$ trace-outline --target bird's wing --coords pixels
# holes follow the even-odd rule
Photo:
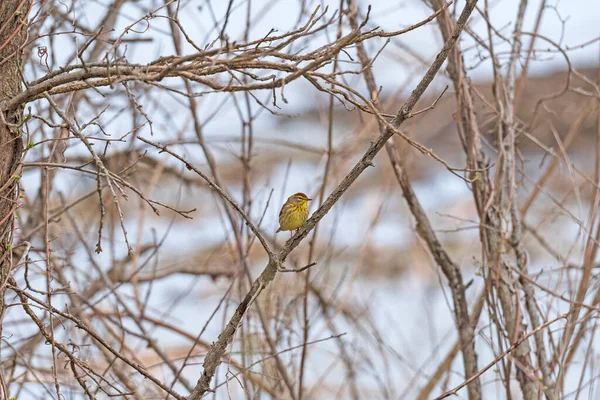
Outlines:
[[[284,204],[281,209],[279,214],[279,218],[281,218],[283,213],[286,206],[286,204]]]

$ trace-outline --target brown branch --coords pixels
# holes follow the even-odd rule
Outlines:
[[[522,333],[522,317],[520,301],[514,294],[516,279],[503,261],[504,245],[506,239],[502,234],[502,215],[509,215],[508,211],[501,215],[506,202],[505,183],[506,169],[503,130],[497,129],[499,160],[496,167],[496,176],[493,180],[487,170],[473,174],[473,193],[480,220],[480,238],[483,249],[483,263],[487,268],[492,282],[496,283],[495,287],[502,309],[503,321],[497,318],[493,319],[499,328],[498,333],[504,328],[511,343],[518,339]],[[462,143],[467,155],[467,167],[481,169],[487,166],[481,143],[481,136],[475,110],[470,84],[459,47],[450,56],[448,70],[456,91],[457,103],[460,113],[457,123]],[[516,348],[514,360],[520,367],[516,373],[524,398],[529,400],[537,399],[539,381],[524,371],[532,365],[528,341],[524,341]],[[494,69],[494,79],[493,94],[496,99],[500,117],[500,121],[504,121],[504,101],[500,99],[500,77],[498,64],[494,54],[491,27],[488,22],[489,47]],[[445,12],[438,20],[443,36],[447,37],[452,25],[449,13]],[[510,372],[506,372],[506,390],[509,391]],[[435,8],[441,7],[440,1],[436,0],[434,4]]]
[[[506,350],[500,354],[492,361],[488,364],[473,377],[467,380],[456,387],[444,393],[434,400],[440,400],[456,394],[459,390],[478,377],[484,373],[505,357],[515,350],[522,343],[528,339],[532,336],[542,331],[554,323],[558,321],[567,317],[567,314],[562,314],[551,320],[546,322],[530,332],[522,336],[516,341]]]
[[[165,152],[182,162],[190,170],[192,170],[203,178],[209,185],[211,187],[239,213],[253,233],[259,240],[270,259],[274,258],[275,254],[270,248],[265,238],[246,213],[228,194],[209,177],[192,164],[179,155],[163,145],[156,143],[142,137],[136,137],[141,141],[158,149],[162,152]]]
[[[390,160],[404,197],[416,221],[416,229],[420,237],[425,241],[431,254],[448,280],[448,284],[450,288],[454,305],[455,322],[464,359],[463,363],[466,379],[477,375],[477,354],[475,350],[474,329],[470,322],[466,297],[466,291],[461,272],[459,266],[452,261],[442,246],[435,234],[427,216],[418,199],[411,185],[406,171],[403,167],[395,145],[392,140],[390,145],[387,149]],[[469,394],[469,399],[482,399],[480,379],[470,380],[468,388]]]
[[[417,223],[416,229],[419,235],[426,243],[432,256],[440,267],[447,279],[451,290],[454,304],[455,322],[458,331],[460,344],[464,359],[463,366],[467,378],[475,375],[478,369],[474,338],[474,328],[470,322],[466,297],[466,292],[460,269],[450,258],[437,238],[426,214],[415,194],[407,174],[404,169],[393,138],[386,143],[386,150],[395,174],[409,208]],[[357,53],[364,70],[363,74],[371,96],[375,96],[377,92],[377,87],[369,59],[363,45],[360,42],[357,46]],[[468,386],[470,400],[481,399],[481,385],[478,378]],[[357,25],[355,16],[356,10],[353,0],[348,0],[352,15],[350,20],[353,28]],[[447,86],[432,105],[423,110],[412,114],[413,116],[434,108],[446,90]],[[378,120],[381,133],[385,132],[385,126]],[[442,12],[445,8],[440,8],[435,14]]]
[[[432,375],[427,383],[420,391],[416,400],[428,400],[432,391],[437,385],[444,374],[450,369],[455,358],[461,348],[461,342],[459,338]],[[485,303],[485,287],[482,293],[479,294],[470,314],[470,323],[473,330],[475,330]]]
[[[277,37],[268,38],[268,43],[263,39],[229,47],[200,52],[185,56],[160,58],[146,65],[113,62],[108,64],[91,63],[75,65],[60,69],[28,84],[28,89],[0,103],[0,110],[10,109],[42,97],[45,92],[52,95],[83,90],[93,87],[112,86],[119,82],[140,81],[148,83],[161,81],[165,78],[182,76],[188,79],[208,86],[219,91],[243,91],[263,89],[283,88],[288,83],[300,77],[307,72],[316,70],[328,62],[345,47],[377,37],[395,37],[412,31],[428,23],[453,3],[449,2],[444,4],[443,8],[418,23],[398,31],[388,32],[381,30],[374,30],[364,33],[351,32],[332,43],[323,46],[305,55],[288,55],[277,51],[303,35],[314,34],[308,28],[321,17],[315,18],[317,9],[303,28]],[[274,75],[270,75],[268,83],[232,85],[231,83],[223,84],[204,77],[208,75],[214,75],[219,73],[247,69],[262,69],[270,71],[283,71],[291,73],[283,78],[274,79]],[[257,48],[262,44],[269,44],[274,40],[281,40],[285,38],[289,39],[274,47],[268,46]],[[277,57],[290,63],[258,60],[262,57]],[[232,58],[216,58],[237,51],[243,54]],[[90,56],[98,56],[103,47],[95,46]],[[302,68],[296,68],[300,61],[312,61]]]
[[[512,230],[510,238],[510,244],[514,251],[518,267],[525,277],[528,273],[529,263],[529,257],[523,242],[523,227],[521,223],[522,216],[518,208],[516,197],[516,167],[515,163],[516,151],[515,115],[516,109],[516,68],[521,49],[521,34],[524,16],[527,5],[527,0],[521,0],[518,11],[517,19],[513,32],[513,43],[509,64],[507,78],[505,117],[501,124],[502,133],[506,134],[505,150],[504,154],[506,158],[506,168],[505,177],[507,186],[510,209],[506,214],[511,214]],[[537,329],[540,325],[540,315],[536,301],[534,289],[529,281],[520,277],[519,281],[525,294],[525,304],[533,330],[538,364],[542,374],[543,390],[548,400],[556,400],[555,384],[546,353],[543,331]],[[533,400],[537,399],[538,388],[532,383],[523,386],[524,398]],[[526,392],[525,387],[531,389],[530,393]]]
[[[34,297],[17,286],[14,280],[10,284],[10,289],[14,291],[19,295],[23,302],[23,304],[27,304],[27,299],[31,300],[54,313],[70,320],[74,323],[76,327],[84,331],[102,346],[108,350],[116,357],[134,369],[147,379],[151,381],[167,393],[179,400],[183,400],[185,398],[169,388],[163,383],[145,370],[142,366],[137,364],[121,354],[121,352],[114,348],[99,334],[81,320],[70,314],[70,313],[61,311]]]
[[[14,228],[14,214],[18,206],[19,173],[23,148],[22,133],[23,107],[19,105],[0,110],[0,337],[2,337],[4,316],[6,310],[5,295],[5,290],[8,279],[12,276],[11,265],[12,264],[10,246]],[[8,0],[0,2],[0,103],[9,101],[21,92],[22,45],[26,39],[26,14],[33,4],[30,0]],[[4,383],[3,374],[0,378],[0,383]]]
[[[268,264],[261,274],[253,283],[249,291],[239,305],[228,323],[206,355],[203,365],[204,369],[193,391],[188,395],[188,400],[199,400],[210,388],[210,383],[227,347],[232,341],[243,317],[259,295],[270,283],[274,279],[278,268],[288,255],[308,234],[327,213],[365,169],[372,165],[372,160],[394,133],[391,129],[387,129],[371,145],[361,159],[347,175],[317,211],[311,217],[299,232],[286,242],[282,250]],[[472,0],[467,2],[459,18],[454,31],[407,101],[402,107],[391,123],[398,129],[408,117],[415,105],[432,81],[446,59],[450,51],[455,45],[477,2],[476,0]]]

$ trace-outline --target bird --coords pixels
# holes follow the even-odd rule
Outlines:
[[[279,215],[279,223],[280,225],[276,232],[285,231],[293,231],[298,229],[304,225],[308,217],[309,210],[308,209],[308,202],[313,199],[308,198],[306,194],[299,192],[290,196],[281,208]]]

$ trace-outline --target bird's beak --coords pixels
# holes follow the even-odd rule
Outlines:
[[[311,201],[314,199],[308,198],[307,197],[307,201]]]

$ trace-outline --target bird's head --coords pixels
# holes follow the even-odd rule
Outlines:
[[[290,195],[289,201],[299,205],[305,205],[310,201],[313,199],[308,198],[306,194],[299,192],[295,194],[291,196]]]

